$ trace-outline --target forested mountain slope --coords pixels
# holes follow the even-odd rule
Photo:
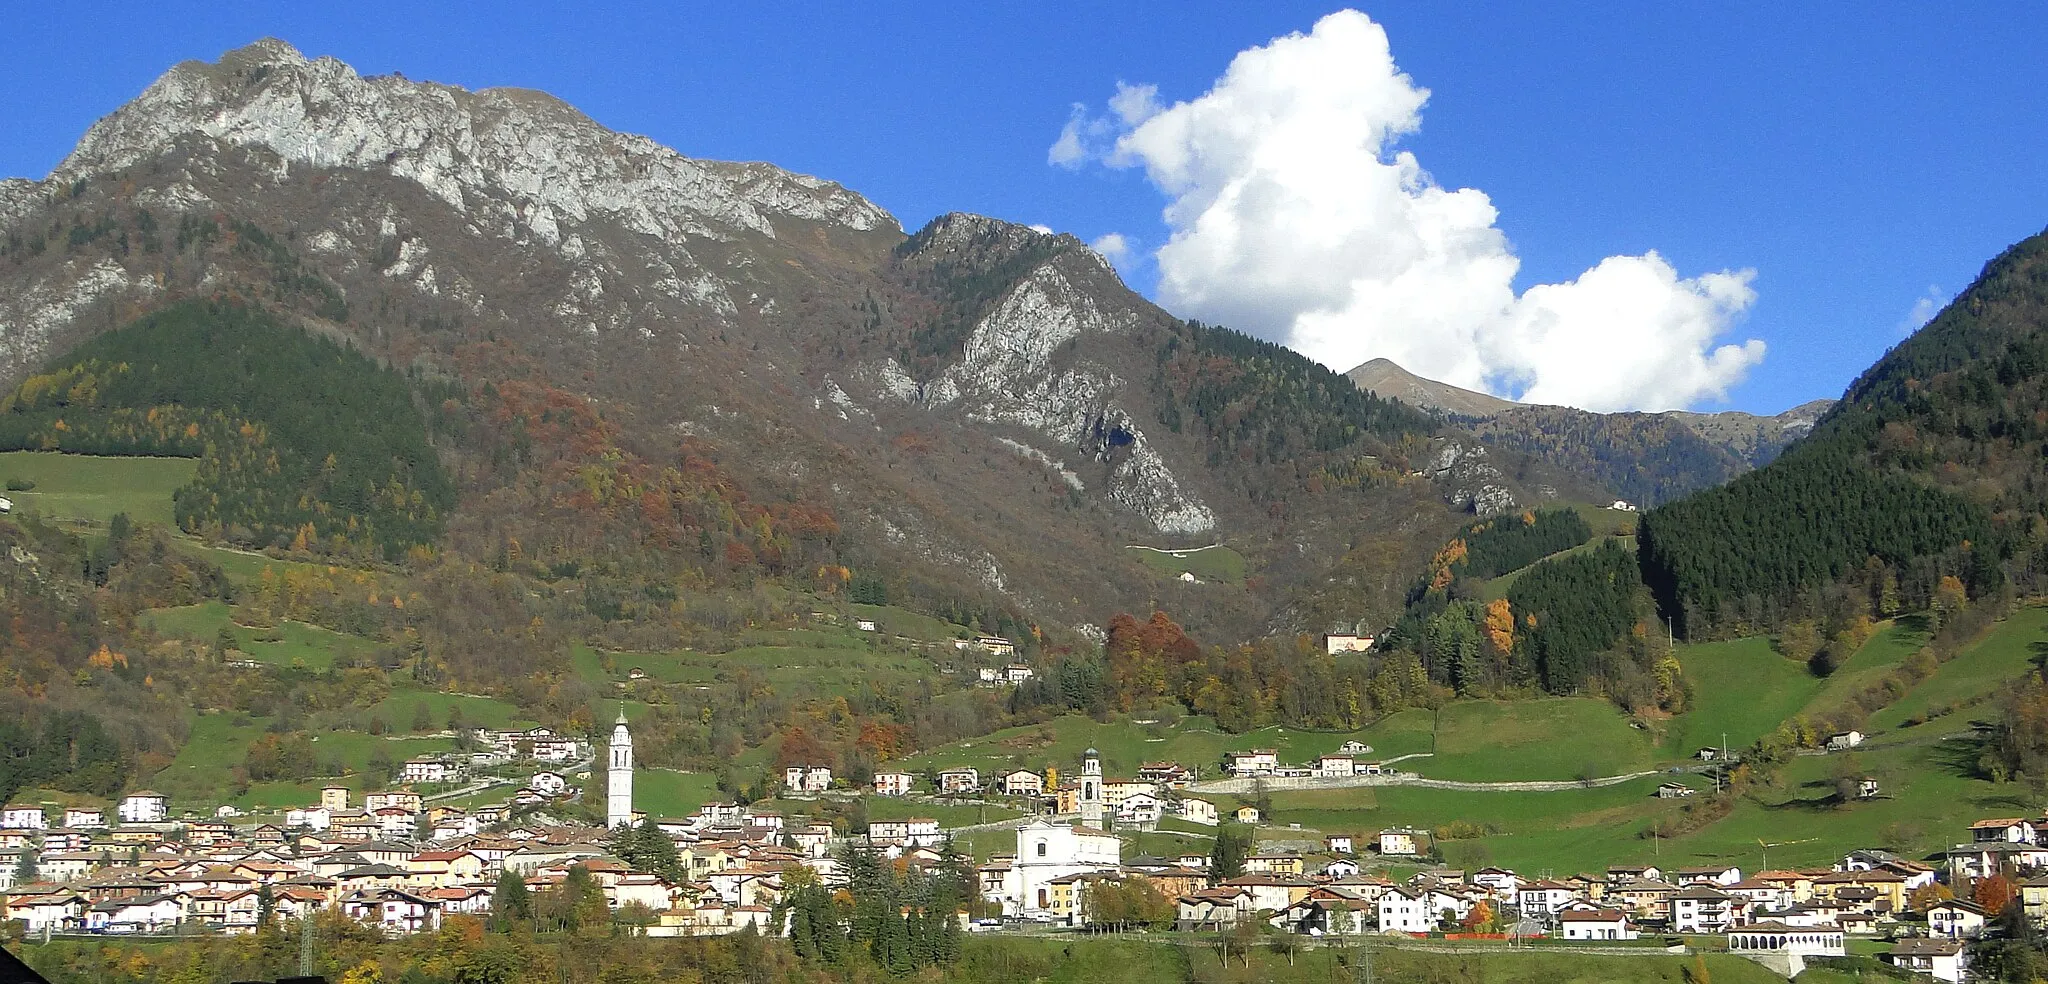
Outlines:
[[[429,487],[434,470],[412,450],[376,453],[422,500],[373,524],[387,558],[409,543],[446,557],[515,558],[538,571],[572,571],[602,594],[644,595],[684,575],[726,584],[761,575],[819,586],[842,570],[920,607],[1005,612],[1058,633],[1157,601],[1217,638],[1390,618],[1402,606],[1399,578],[1350,578],[1337,596],[1320,587],[1344,564],[1407,571],[1472,514],[1612,494],[1607,484],[1483,442],[1350,385],[1298,355],[1222,328],[1184,323],[1143,300],[1082,242],[976,216],[946,215],[907,237],[888,213],[840,185],[766,165],[700,161],[597,124],[546,94],[359,76],[344,64],[265,40],[210,63],[182,63],[105,120],[43,181],[0,181],[0,383],[75,370],[80,343],[184,300],[242,306],[335,343],[402,379],[453,490]],[[1132,560],[1126,545],[1196,546],[1229,543],[1251,566],[1241,583],[1190,586]],[[187,528],[246,547],[291,547],[309,520],[317,550],[336,546],[313,498],[307,516],[199,517]],[[295,470],[326,455],[292,446],[279,459],[302,489],[320,481]],[[47,437],[52,407],[38,405],[16,442]],[[328,485],[352,504],[370,493]],[[337,415],[388,414],[362,404]]]
[[[1720,633],[1770,626],[1819,603],[1818,589],[1847,582],[1872,593],[1897,595],[1907,608],[1924,607],[1949,577],[1975,597],[2000,591],[2011,578],[2026,592],[2038,592],[2048,559],[2042,548],[2048,521],[2048,233],[2022,241],[1988,264],[1978,280],[1919,332],[1887,354],[1853,383],[1841,403],[1775,462],[1758,472],[1644,515],[1640,535],[1643,576],[1683,634]]]

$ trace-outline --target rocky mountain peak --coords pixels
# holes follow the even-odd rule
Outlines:
[[[310,60],[282,40],[266,39],[228,53],[215,63],[187,62],[174,67],[131,102],[94,125],[50,177],[65,183],[121,170],[165,154],[182,140],[209,139],[268,155],[281,179],[294,167],[378,170],[412,181],[486,229],[500,229],[507,237],[558,245],[574,226],[600,221],[669,242],[688,236],[726,241],[747,233],[775,237],[781,220],[827,223],[858,231],[897,231],[893,217],[861,196],[834,183],[764,165],[693,160],[641,136],[612,132],[554,97],[519,89],[470,90],[394,76],[365,77],[331,56]]]

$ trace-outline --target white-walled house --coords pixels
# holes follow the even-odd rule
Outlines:
[[[409,783],[442,784],[458,779],[461,773],[458,768],[447,762],[436,759],[416,758],[403,763],[401,771],[401,781]]]
[[[117,814],[121,823],[161,823],[169,819],[168,796],[147,789],[125,795],[118,803]]]
[[[899,770],[885,770],[874,773],[872,787],[875,794],[886,796],[900,796],[909,794],[915,786],[915,774]]]
[[[69,828],[82,829],[104,828],[107,824],[103,810],[97,807],[70,807],[65,810],[62,825]]]
[[[1214,827],[1219,823],[1217,807],[1209,801],[1196,798],[1181,798],[1176,803],[1179,818],[1190,822]]]
[[[1737,904],[1736,897],[1710,884],[1693,883],[1672,894],[1670,901],[1670,915],[1672,926],[1678,933],[1711,934],[1724,932],[1732,921]]]
[[[1926,975],[1949,984],[1959,984],[1964,978],[1966,961],[1965,946],[1961,940],[1935,938],[1908,938],[1897,941],[1889,952],[1881,955],[1881,959],[1894,966],[1912,973]]]
[[[532,774],[526,787],[545,797],[552,798],[565,795],[568,789],[568,780],[558,772],[545,770]]]
[[[876,841],[885,841],[912,847],[936,847],[943,843],[945,836],[937,820],[930,818],[913,818],[900,820],[871,820],[868,829],[869,836]]]
[[[1972,903],[1958,899],[1949,899],[1928,907],[1926,914],[1929,936],[1957,939],[1972,939],[1983,936],[1988,920],[1984,911]]]
[[[47,817],[40,805],[9,804],[0,808],[0,828],[23,830],[42,830],[48,827]]]
[[[1599,908],[1595,909],[1572,909],[1557,914],[1563,938],[1567,940],[1632,940],[1638,938],[1637,932],[1625,913],[1618,909]]]
[[[1145,792],[1127,795],[1116,808],[1116,819],[1120,829],[1155,830],[1164,813],[1164,805],[1157,795]]]
[[[784,768],[784,789],[794,792],[814,793],[826,791],[832,786],[833,773],[829,767],[821,765],[797,765]]]
[[[1381,894],[1376,903],[1379,930],[1383,933],[1426,933],[1435,928],[1438,920],[1438,914],[1430,911],[1428,893],[1404,887],[1397,887]]]

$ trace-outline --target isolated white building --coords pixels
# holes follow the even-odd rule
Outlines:
[[[132,793],[122,798],[117,807],[117,814],[121,823],[159,823],[168,820],[168,798],[163,794],[147,790]]]

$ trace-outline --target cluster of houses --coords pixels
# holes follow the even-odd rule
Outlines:
[[[500,825],[488,833],[448,827],[451,820],[476,817],[451,808],[427,807],[422,813],[437,836],[361,839],[345,830],[211,822],[157,825],[128,840],[44,836],[35,858],[36,882],[0,886],[0,920],[18,920],[27,933],[139,934],[203,928],[230,933],[252,932],[265,917],[282,920],[329,907],[395,935],[437,928],[443,915],[488,913],[495,884],[503,872],[518,874],[536,892],[558,882],[576,865],[588,871],[615,911],[636,905],[643,911],[640,932],[658,936],[717,935],[752,927],[764,932],[788,867],[805,865],[830,883],[840,878],[833,848],[844,840],[828,824],[790,826],[778,812],[713,802],[687,817],[654,821],[676,844],[683,877],[674,881],[630,867],[606,852],[601,828],[543,823]],[[945,836],[934,820],[874,821],[862,841],[907,864],[936,865]],[[12,807],[10,817],[26,821],[26,808]],[[5,858],[10,873],[19,858]]]
[[[2048,870],[2048,819],[1996,818],[1978,821],[1946,855],[1946,870],[1880,850],[1856,850],[1824,870],[1614,866],[1601,873],[1527,877],[1502,866],[1470,871],[1427,868],[1399,881],[1367,869],[1393,860],[1420,863],[1433,850],[1427,830],[1394,826],[1369,835],[1325,834],[1320,852],[1255,852],[1232,878],[1213,878],[1206,850],[1172,858],[1124,857],[1125,840],[1107,828],[1149,830],[1167,815],[1213,826],[1219,819],[1216,804],[1185,794],[1197,771],[1171,762],[1145,763],[1132,778],[1106,778],[1092,748],[1075,775],[1019,769],[986,778],[973,768],[941,769],[927,780],[939,794],[1001,793],[1040,806],[1016,827],[1015,849],[976,868],[980,893],[1014,919],[1084,925],[1090,888],[1106,880],[1145,879],[1175,904],[1178,928],[1224,932],[1252,920],[1310,936],[1488,930],[1592,942],[1632,940],[1643,934],[1722,935],[1730,951],[1762,959],[1841,955],[1848,937],[1889,935],[1899,940],[1885,959],[1943,981],[1963,980],[1966,941],[1993,930],[1997,914],[1953,895],[1994,874],[2013,879],[2016,903],[2036,925],[2048,925],[2048,877],[2020,877]],[[324,788],[319,806],[293,809],[278,823],[234,824],[224,816],[171,822],[165,796],[140,790],[118,801],[115,825],[96,807],[49,809],[21,804],[0,808],[0,917],[20,921],[28,932],[144,933],[197,925],[228,933],[330,907],[396,934],[434,928],[444,914],[488,911],[492,887],[504,871],[544,888],[580,865],[598,882],[613,909],[633,908],[644,933],[677,936],[778,929],[768,922],[786,870],[801,865],[828,886],[841,880],[839,848],[851,840],[911,866],[943,863],[949,834],[935,818],[879,819],[853,838],[826,823],[788,822],[777,810],[712,802],[686,817],[650,819],[676,845],[684,876],[670,880],[605,855],[603,828],[520,822],[507,806],[466,810],[428,804],[411,789],[368,793],[354,810],[347,788]],[[1225,766],[1236,775],[1285,775],[1272,751],[1229,753]],[[791,791],[819,791],[834,782],[826,766],[791,766],[782,778]],[[883,769],[872,780],[875,795],[913,793],[926,776]],[[561,774],[542,771],[522,791],[547,799],[568,789]],[[1312,767],[1325,774],[1371,750],[1355,743]],[[522,732],[509,739],[526,755],[548,736]],[[11,885],[15,872],[33,869],[35,882]],[[1256,812],[1245,806],[1236,818],[1256,823]]]
[[[1216,826],[1223,816],[1214,802],[1182,793],[1199,777],[1196,769],[1173,762],[1145,762],[1132,778],[1091,776],[1086,760],[1082,774],[1063,779],[1055,767],[1041,771],[1021,767],[987,777],[976,767],[954,767],[931,773],[929,791],[942,796],[998,795],[1023,801],[1031,813],[1054,816],[1076,814],[1092,824],[1112,820],[1119,830],[1155,830],[1163,818],[1172,817],[1203,826]],[[920,791],[920,775],[894,768],[876,771],[870,787],[876,796],[904,796]],[[1231,816],[1242,822],[1258,822],[1256,807],[1239,807]],[[799,768],[791,767],[785,774],[785,788],[796,789]],[[808,783],[812,774],[805,768],[802,778]]]
[[[1278,751],[1270,749],[1254,749],[1225,753],[1224,770],[1234,778],[1345,778],[1393,774],[1381,762],[1360,760],[1358,756],[1370,754],[1373,747],[1354,740],[1345,742],[1335,753],[1321,755],[1307,764],[1295,766],[1282,765],[1278,759]]]

